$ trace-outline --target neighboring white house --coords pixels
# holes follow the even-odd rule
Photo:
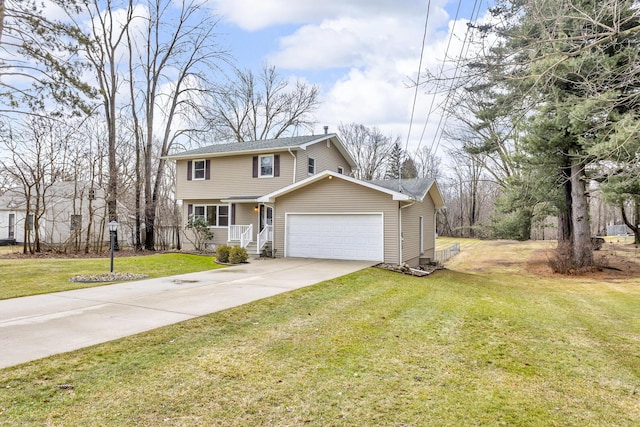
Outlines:
[[[0,244],[4,244],[20,242],[24,241],[24,224],[26,216],[25,203],[24,197],[18,193],[10,190],[0,196]]]
[[[87,230],[91,244],[104,240],[108,233],[105,220],[105,191],[99,188],[94,189],[87,185],[72,181],[64,181],[52,185],[45,192],[44,210],[39,218],[39,236],[42,244],[55,246],[66,245],[76,246],[83,245],[87,238]],[[19,189],[12,189],[5,192],[0,198],[0,242],[22,243],[25,239],[25,230],[33,230],[35,223],[34,219],[35,200],[31,204],[31,211],[27,216],[27,206],[24,192]],[[32,242],[34,233],[30,233]]]

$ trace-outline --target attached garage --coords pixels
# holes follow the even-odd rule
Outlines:
[[[328,259],[355,260],[399,264],[403,262],[416,267],[422,258],[433,258],[435,245],[435,212],[442,204],[441,197],[433,180],[420,179],[397,182],[367,182],[331,171],[325,171],[261,197],[256,200],[273,208],[273,249],[275,256]]]
[[[306,213],[288,213],[286,217],[285,234],[285,257],[292,257],[376,261],[382,262],[384,258],[384,226],[382,213],[359,213],[355,214],[341,213],[322,214]]]

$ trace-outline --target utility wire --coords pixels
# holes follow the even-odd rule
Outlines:
[[[447,110],[452,97],[453,87],[457,78],[463,56],[465,57],[468,55],[471,43],[467,43],[469,37],[470,29],[468,29],[465,35],[462,48],[457,62],[453,79],[451,81],[451,85],[448,92],[442,114],[439,121],[430,150],[430,154],[437,152],[438,149],[443,136],[444,128],[449,117]],[[481,8],[482,0],[478,4],[478,0],[475,0],[471,20],[473,21],[477,20]],[[466,52],[462,53],[466,46]],[[433,147],[435,142],[435,148]]]
[[[427,7],[427,11],[425,20],[424,27],[420,57],[414,95],[408,131],[407,135],[407,139],[405,147],[405,151],[407,149],[411,133],[415,112],[418,94],[418,92],[420,85],[420,78],[422,67],[427,33],[430,14],[431,4],[431,0],[428,0]]]
[[[447,45],[443,59],[437,74],[438,78],[438,82],[435,89],[425,121],[420,138],[418,144],[416,148],[416,152],[419,150],[423,140],[430,117],[434,110],[436,95],[439,91],[442,84],[444,84],[440,77],[443,73],[455,31],[455,28],[459,17],[459,13],[461,8],[462,0],[459,0],[455,15],[453,25],[449,37]]]

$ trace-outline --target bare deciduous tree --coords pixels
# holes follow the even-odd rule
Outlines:
[[[58,182],[62,180],[67,166],[67,151],[65,142],[69,135],[64,135],[69,129],[64,127],[60,122],[42,117],[31,117],[22,125],[1,134],[0,144],[9,157],[5,159],[0,157],[0,165],[5,172],[11,175],[20,188],[20,192],[26,207],[26,219],[24,223],[24,234],[23,253],[41,252],[41,222],[47,210],[50,189]]]
[[[107,199],[108,221],[118,220],[117,211],[119,166],[117,162],[117,148],[118,132],[117,117],[119,90],[123,80],[122,73],[122,65],[123,56],[126,52],[126,37],[128,29],[135,18],[135,8],[133,0],[123,2],[122,7],[118,8],[119,4],[111,0],[104,2],[97,0],[91,0],[86,7],[91,20],[91,27],[87,36],[92,42],[85,51],[86,56],[91,64],[99,89],[99,98],[102,105],[107,129],[107,138],[109,175],[107,189]],[[115,247],[119,249],[118,239],[116,234]]]
[[[441,175],[440,165],[441,161],[439,157],[433,154],[431,147],[424,147],[415,152],[413,158],[417,169],[418,177],[427,178],[439,179]]]
[[[221,140],[242,142],[277,138],[300,128],[313,126],[312,114],[320,103],[318,86],[309,84],[302,80],[292,83],[281,77],[277,72],[275,67],[265,65],[257,77],[252,70],[236,70],[232,80],[223,87],[212,97],[209,118],[211,127]]]
[[[217,44],[215,31],[217,22],[201,1],[184,1],[177,9],[174,1],[166,0],[149,1],[150,15],[142,33],[132,34],[132,26],[127,33],[130,60],[129,71],[132,116],[134,121],[134,135],[138,154],[142,150],[142,161],[136,169],[142,168],[144,180],[143,184],[144,196],[145,249],[155,250],[155,229],[158,201],[166,163],[164,158],[171,150],[174,142],[182,135],[197,131],[187,116],[203,108],[200,103],[204,95],[210,91],[213,75],[218,68],[218,61],[227,61],[227,53]],[[139,224],[136,224],[136,234],[140,235]],[[140,69],[135,69],[133,57]],[[136,247],[140,241],[136,236]]]
[[[353,173],[353,176],[359,179],[366,180],[381,179],[385,173],[390,154],[394,146],[394,142],[392,138],[383,134],[378,128],[369,128],[361,124],[352,123],[346,124],[341,123],[338,128],[340,134],[350,155],[353,157],[356,163],[356,169]]]

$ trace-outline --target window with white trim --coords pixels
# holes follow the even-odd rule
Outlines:
[[[227,227],[229,224],[229,205],[193,205],[193,212],[194,218],[205,218],[209,227]]]
[[[203,180],[205,179],[206,171],[206,164],[205,160],[197,160],[193,161],[193,180]]]
[[[309,157],[308,160],[308,174],[311,175],[315,174],[316,167],[316,163],[314,158]]]
[[[337,172],[340,174],[344,174],[344,170],[343,167],[339,166],[337,168]]]
[[[259,157],[259,177],[274,177],[274,155],[263,155]]]

